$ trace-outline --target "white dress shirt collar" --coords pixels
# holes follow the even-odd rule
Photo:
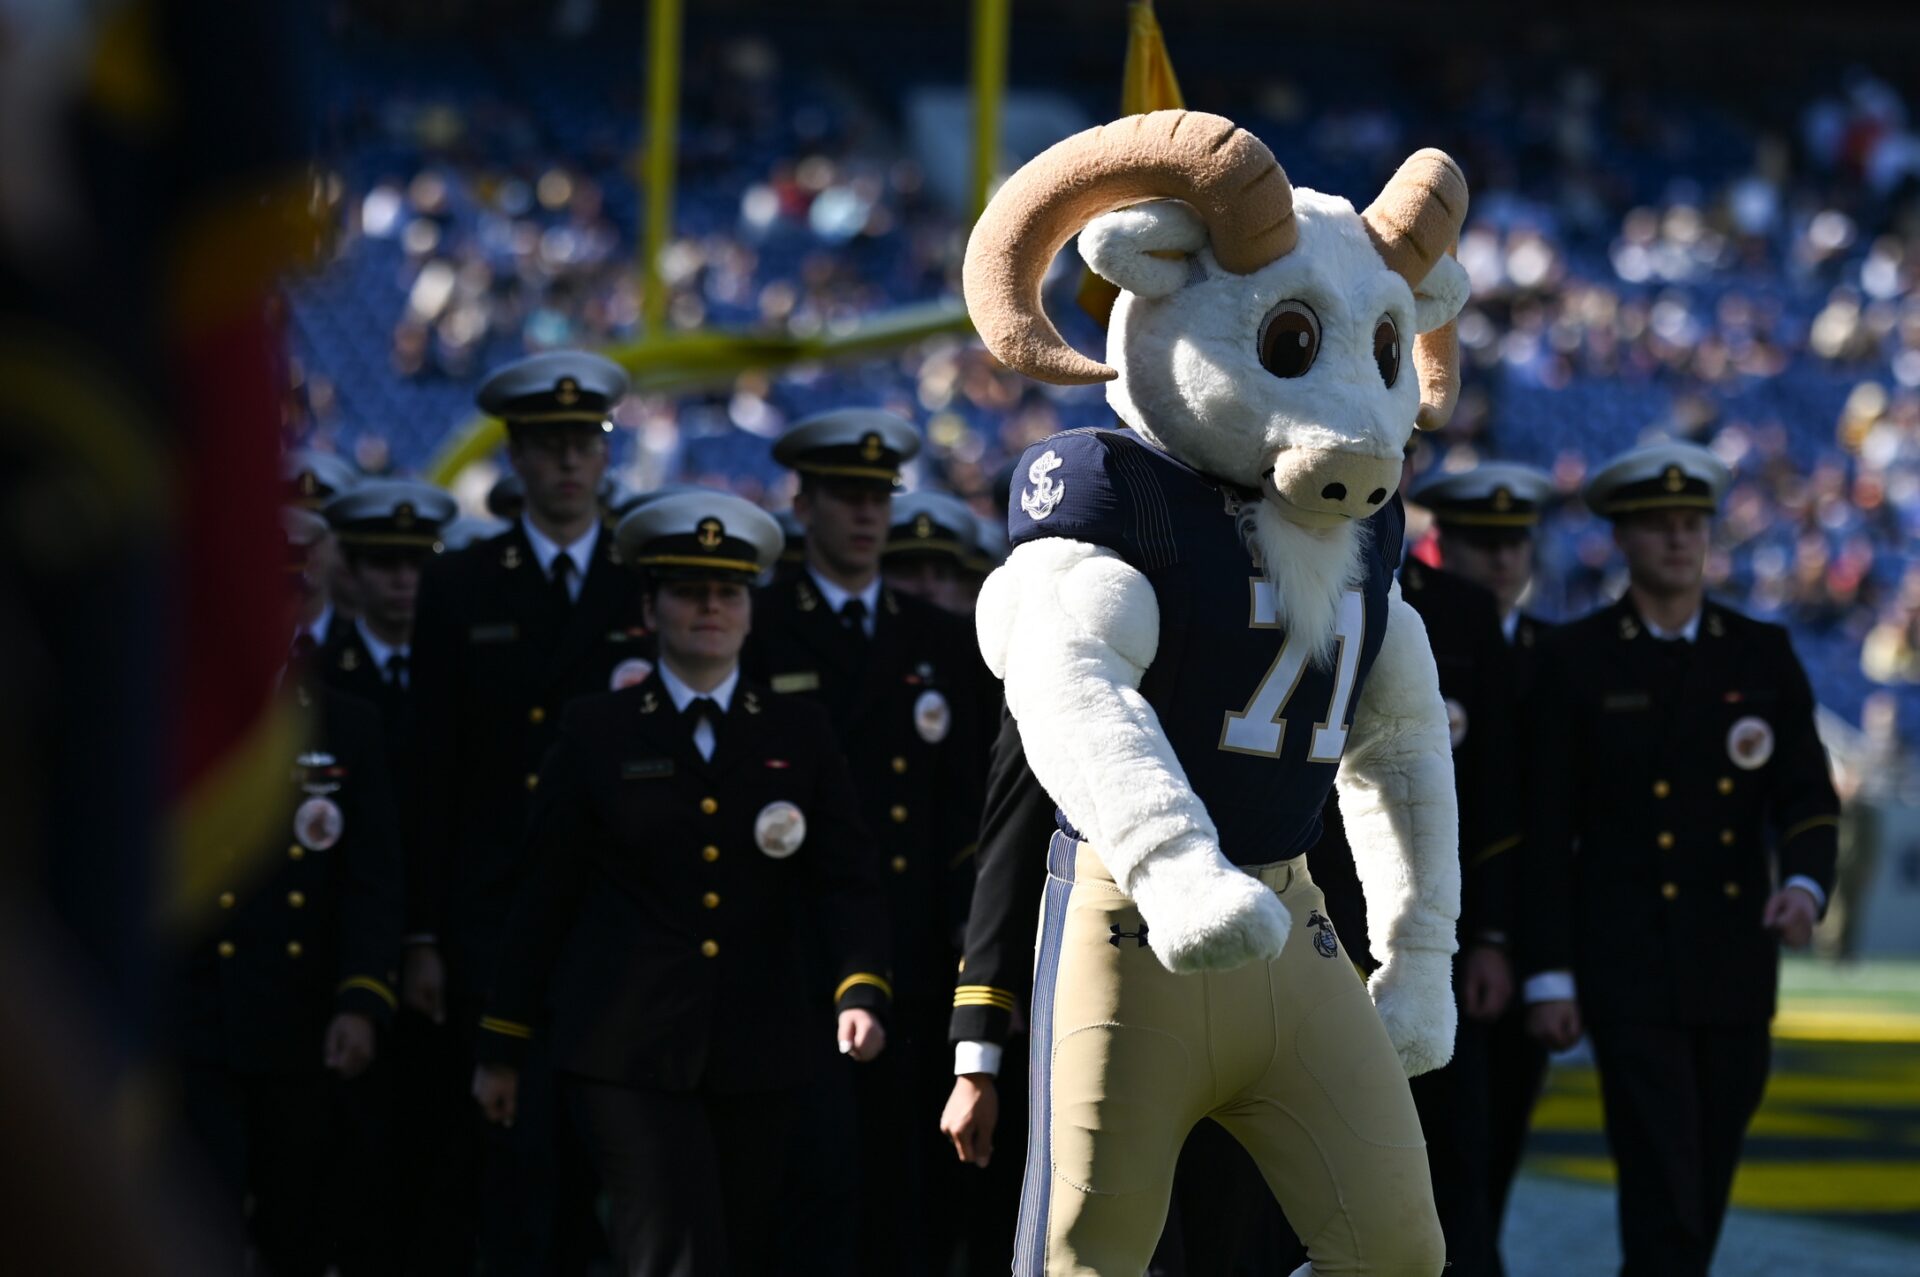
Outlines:
[[[397,654],[410,662],[410,645],[395,646],[386,643],[373,633],[363,618],[355,618],[355,627],[360,639],[367,649],[371,662],[384,681],[388,676],[388,665],[392,656]],[[403,673],[402,686],[407,683]]]
[[[692,688],[674,673],[665,661],[661,660],[656,667],[656,672],[673,703],[676,711],[684,711],[688,704],[697,697],[705,696],[716,702],[723,713],[730,711],[731,699],[739,681],[740,674],[737,663],[727,677],[711,691],[702,693]]]
[[[303,634],[311,638],[316,647],[324,645],[329,635],[330,628],[335,616],[335,608],[330,600],[318,616],[310,624],[300,627],[294,636],[296,641]]]
[[[847,601],[857,596],[867,608],[863,627],[868,638],[875,634],[875,625],[882,582],[877,574],[857,595],[825,579],[820,573],[809,567],[807,573],[835,616],[839,616]]]
[[[521,526],[543,575],[551,579],[553,561],[564,551],[572,561],[576,570],[569,580],[570,593],[577,600],[592,561],[601,527],[599,519],[592,521],[586,533],[565,548],[538,530],[524,513],[521,518]]]
[[[1676,630],[1664,630],[1642,616],[1642,622],[1649,634],[1656,639],[1663,640],[1683,639],[1689,643],[1696,642],[1698,635],[1704,609],[1695,612],[1687,622]]]
[[[697,697],[704,695],[718,704],[723,715],[729,710],[732,696],[739,680],[738,664],[722,682],[709,692],[701,693],[690,687],[670,670],[663,659],[656,667],[656,672],[678,711],[682,712]],[[703,759],[711,760],[716,746],[715,724],[703,716],[696,725],[692,737],[695,747]]]

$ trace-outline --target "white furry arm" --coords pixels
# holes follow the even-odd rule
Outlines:
[[[1399,597],[1397,585],[1391,598],[1386,634],[1358,703],[1337,780],[1341,809],[1368,912],[1369,933],[1383,964],[1369,983],[1373,998],[1409,1076],[1442,1066],[1451,1058],[1456,1019],[1450,978],[1460,904],[1457,807],[1447,715],[1424,625],[1416,611]]]
[[[1225,861],[1218,849],[1218,832],[1138,686],[1157,651],[1159,616],[1156,596],[1146,577],[1110,550],[1061,537],[1022,543],[987,581],[978,600],[976,624],[984,659],[1003,684],[1033,774],[1098,854],[1115,881],[1139,906],[1155,953],[1172,970],[1223,969],[1257,958],[1278,956],[1290,922],[1273,894]]]

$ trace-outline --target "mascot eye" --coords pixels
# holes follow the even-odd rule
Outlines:
[[[1400,351],[1397,329],[1391,317],[1383,316],[1376,327],[1373,339],[1374,358],[1385,386],[1390,389],[1396,384],[1400,363]]]
[[[1262,365],[1275,376],[1290,379],[1302,376],[1310,369],[1316,359],[1321,339],[1320,324],[1313,310],[1302,301],[1291,300],[1280,303],[1269,316],[1261,333],[1260,356]]]

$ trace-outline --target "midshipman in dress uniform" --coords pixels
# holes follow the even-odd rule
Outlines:
[[[628,385],[622,369],[597,355],[560,351],[526,358],[495,372],[478,391],[479,407],[506,423],[509,459],[525,490],[525,510],[506,532],[434,561],[421,580],[412,663],[419,769],[410,864],[408,941],[403,1000],[428,1020],[449,1026],[435,1041],[433,1082],[405,1111],[438,1118],[418,1152],[418,1174],[440,1205],[422,1206],[421,1255],[458,1258],[476,1227],[488,1272],[567,1272],[573,1267],[575,1239],[591,1237],[591,1189],[573,1184],[572,1170],[587,1174],[584,1158],[556,1157],[552,1086],[543,1052],[534,1052],[521,1077],[520,1118],[510,1130],[482,1123],[467,1095],[473,1043],[515,893],[529,869],[523,837],[543,759],[555,741],[563,710],[576,697],[637,683],[653,670],[635,577],[620,562],[597,495],[608,465],[609,416]]]
[[[1624,1274],[1707,1274],[1747,1128],[1765,1090],[1781,946],[1805,946],[1833,886],[1839,812],[1808,681],[1783,628],[1752,620],[1705,596],[1703,585],[1711,519],[1731,477],[1711,451],[1681,443],[1631,450],[1603,467],[1587,487],[1587,504],[1612,520],[1631,580],[1621,601],[1566,626],[1542,643],[1532,702],[1532,782],[1526,870],[1530,883],[1521,950],[1535,969],[1525,987],[1535,1028],[1556,1047],[1568,1045],[1584,1025],[1593,1045],[1618,1183]]]
[[[942,1102],[951,1083],[945,1028],[971,878],[984,760],[976,723],[984,672],[970,624],[886,585],[879,573],[900,469],[920,448],[918,432],[898,417],[874,410],[846,409],[802,421],[777,441],[773,455],[801,475],[794,511],[806,530],[806,568],[759,593],[744,668],[778,694],[805,697],[825,707],[851,767],[864,823],[876,839],[894,946],[892,1042],[885,1060],[855,1076],[861,1125],[859,1202],[865,1270],[879,1277],[909,1277],[944,1253],[950,1213],[940,1207],[959,1168],[937,1130]]]
[[[480,1038],[475,1094],[490,1118],[513,1121],[520,1066],[530,1045],[548,1042],[568,1109],[588,1143],[609,1198],[613,1248],[622,1272],[638,1277],[775,1274],[780,1237],[770,1225],[790,1179],[819,1173],[811,1161],[791,1158],[790,1123],[799,1094],[797,1062],[836,1012],[839,1052],[863,1064],[878,1055],[886,1039],[876,1015],[887,1004],[886,924],[871,842],[860,824],[852,783],[823,708],[802,697],[780,696],[742,677],[738,657],[753,621],[749,584],[776,560],[782,537],[772,517],[737,496],[688,491],[649,502],[619,524],[623,558],[644,573],[645,616],[659,638],[659,664],[644,683],[574,702],[542,777],[528,856],[534,872],[516,903]],[[831,965],[818,984],[802,945],[819,938]]]

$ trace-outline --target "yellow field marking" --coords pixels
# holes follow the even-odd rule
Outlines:
[[[1733,1193],[1735,1207],[1789,1213],[1894,1213],[1920,1209],[1920,1162],[1879,1161],[1776,1162],[1748,1160],[1737,1172]],[[1530,1159],[1529,1165],[1550,1175],[1594,1184],[1612,1184],[1615,1170],[1607,1157],[1556,1156]]]
[[[1868,1124],[1857,1120],[1784,1105],[1768,1104],[1757,1114],[1750,1128],[1750,1135],[1762,1138],[1803,1138],[1849,1140],[1866,1140],[1872,1133]],[[1596,1095],[1550,1094],[1542,1098],[1534,1113],[1533,1130],[1566,1134],[1597,1134],[1603,1131],[1603,1111]]]
[[[1565,1133],[1597,1133],[1603,1130],[1602,1111],[1596,1094],[1577,1096],[1550,1093],[1542,1097],[1534,1111],[1532,1130]]]
[[[1920,1044],[1920,1013],[1886,1008],[1885,1003],[1863,1002],[1822,1001],[1802,1003],[1790,1001],[1783,1004],[1773,1024],[1772,1032],[1776,1039],[1794,1041]]]

